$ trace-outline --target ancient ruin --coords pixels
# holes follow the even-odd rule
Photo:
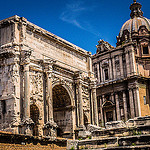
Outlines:
[[[47,31],[31,23],[24,18],[18,16],[14,16],[0,21],[0,96],[0,130],[7,131],[15,133],[38,136],[57,136],[74,138],[75,134],[75,130],[85,130],[85,126],[88,124],[98,125],[96,89],[96,80],[92,71],[91,53],[84,50]]]

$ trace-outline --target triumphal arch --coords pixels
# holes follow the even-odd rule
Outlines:
[[[86,130],[86,126],[89,124],[98,125],[95,78],[93,76],[91,60],[91,53],[84,50],[61,38],[31,23],[23,17],[15,16],[0,21],[0,130],[9,131],[15,133],[39,136],[54,136],[69,137],[73,137],[76,130]]]

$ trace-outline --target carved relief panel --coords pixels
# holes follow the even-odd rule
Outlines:
[[[36,99],[41,100],[43,100],[43,73],[35,71],[31,71],[30,74],[30,85],[31,97],[36,97]]]

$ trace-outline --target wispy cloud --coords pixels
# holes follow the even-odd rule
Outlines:
[[[75,0],[70,0],[66,6],[63,12],[61,13],[60,18],[63,21],[71,24],[76,26],[77,27],[83,30],[85,30],[95,35],[99,36],[99,35],[95,28],[91,25],[90,21],[88,21],[82,18],[84,15],[84,13],[87,13],[94,10],[95,7],[96,9],[96,5],[89,5],[91,6],[86,5],[86,0],[79,0],[73,1]]]
[[[83,12],[87,11],[87,8],[82,6],[83,2],[84,1],[78,0],[76,1],[71,1],[71,2],[67,4],[65,9],[60,16],[60,19],[66,22],[74,25],[82,29],[84,29],[81,25],[78,20],[78,18]]]

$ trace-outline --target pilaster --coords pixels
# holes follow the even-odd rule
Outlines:
[[[112,80],[112,68],[111,57],[109,60],[109,79]]]
[[[97,80],[99,84],[100,81],[100,72],[99,61],[97,64],[97,77],[98,79]]]
[[[126,53],[126,67],[127,71],[126,69],[127,73],[127,76],[130,76],[131,72],[130,71],[130,58],[129,60],[130,57],[127,51]]]
[[[119,55],[119,59],[120,67],[120,74],[122,78],[124,76],[123,69],[123,64],[122,55],[123,54]]]
[[[134,49],[133,46],[129,53],[130,57],[131,71],[132,76],[133,75],[136,74],[136,65],[135,58]]]
[[[116,79],[116,69],[115,62],[115,58],[113,56],[112,60],[113,66],[113,79]]]
[[[116,106],[117,119],[118,121],[121,120],[120,114],[119,101],[118,97],[118,93],[115,93]]]

